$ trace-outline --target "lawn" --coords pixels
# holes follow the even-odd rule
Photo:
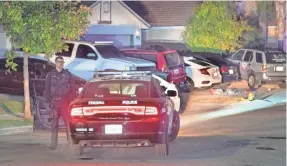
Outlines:
[[[3,114],[10,114],[17,113],[15,114],[22,113],[24,112],[24,103],[19,101],[11,100],[6,100],[0,99],[0,115]]]
[[[0,119],[0,129],[3,128],[11,127],[24,126],[31,125],[33,124],[32,120],[22,119],[23,118],[19,118],[17,119]]]
[[[20,101],[5,99],[0,99],[0,128],[3,128],[20,126],[33,125],[32,120],[24,119],[23,117],[24,107],[24,103]]]

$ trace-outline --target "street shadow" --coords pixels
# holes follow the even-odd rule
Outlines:
[[[190,93],[179,93],[180,101],[181,99],[180,106],[179,114],[183,114],[187,108],[187,105],[189,101],[190,95]]]
[[[20,118],[24,118],[24,116],[17,115],[17,114],[13,112],[4,104],[0,102],[0,108],[2,108],[6,114]]]
[[[222,157],[227,157],[232,156],[243,148],[250,145],[255,147],[260,144],[256,140],[246,139],[241,140],[241,139],[234,140],[234,138],[222,135],[222,136],[217,135],[217,136],[190,137],[179,137],[175,142],[170,144],[170,156],[160,157],[156,156],[154,148],[151,147],[147,148],[84,148],[84,158],[94,159],[106,161],[105,160],[111,161],[116,160],[116,161],[125,162],[133,160],[147,161],[151,162],[161,160],[168,160],[169,162],[173,162],[178,163],[182,160],[201,159],[215,158]]]

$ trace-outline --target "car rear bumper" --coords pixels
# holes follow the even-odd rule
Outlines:
[[[222,75],[222,83],[231,82],[237,81],[238,79],[238,75]]]
[[[135,121],[125,121],[121,122],[109,121],[101,122],[103,121],[79,121],[73,120],[73,122],[70,121],[69,126],[70,124],[70,128],[71,134],[73,139],[80,140],[145,140],[149,141],[153,143],[161,142],[162,141],[165,129],[165,125],[159,125],[162,124],[166,124],[167,121],[160,121],[156,119],[151,119]],[[112,124],[118,124],[122,125],[122,134],[105,134],[105,125],[109,125]]]
[[[269,83],[276,82],[281,82],[286,81],[286,76],[269,76],[264,73],[262,75],[262,81],[265,82],[271,82]]]
[[[178,76],[173,76],[169,75],[167,80],[169,81],[167,82],[172,82],[176,84],[178,83],[182,83],[185,82],[186,78],[187,75],[185,74]]]
[[[200,77],[202,78],[194,78],[193,81],[194,79],[194,84],[196,88],[207,87],[212,86],[214,84],[222,83],[221,82],[222,77],[221,79],[221,77],[215,78],[210,77],[212,76],[206,76],[206,77],[201,75]]]

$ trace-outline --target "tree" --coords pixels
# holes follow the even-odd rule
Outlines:
[[[191,19],[191,20],[186,26],[185,30],[182,35],[185,42],[195,50],[198,48],[204,48],[214,50],[223,50],[234,51],[236,48],[241,46],[240,38],[244,32],[250,30],[250,28],[247,23],[247,22],[241,19],[236,17],[236,12],[233,6],[228,2],[204,1],[200,6],[195,13],[195,17]]]
[[[282,49],[283,47],[284,31],[286,34],[286,26],[284,26],[284,22],[286,18],[286,10],[285,5],[286,7],[286,1],[284,0],[277,0],[276,2],[275,0],[276,14],[276,21],[278,28],[278,42],[279,40],[278,45],[279,49],[283,50]]]
[[[16,47],[22,48],[24,53],[23,64],[24,64],[23,71],[24,82],[25,114],[25,118],[31,118],[30,103],[30,98],[28,66],[28,56],[32,54],[44,53],[48,59],[54,52],[60,52],[67,49],[63,42],[63,39],[72,40],[78,39],[85,31],[89,25],[88,16],[90,13],[90,8],[83,6],[76,2],[52,1],[47,2],[43,1],[2,1],[0,4],[0,22],[3,26],[5,31]],[[10,59],[8,66],[14,66]]]

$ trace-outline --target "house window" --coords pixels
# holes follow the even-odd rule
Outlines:
[[[110,11],[110,3],[108,1],[104,1],[106,2],[103,2],[103,12],[105,13],[109,13]]]
[[[111,24],[111,8],[112,10],[111,4],[112,2],[108,0],[104,0],[106,1],[102,1],[100,4],[100,19],[98,23],[101,24]]]

